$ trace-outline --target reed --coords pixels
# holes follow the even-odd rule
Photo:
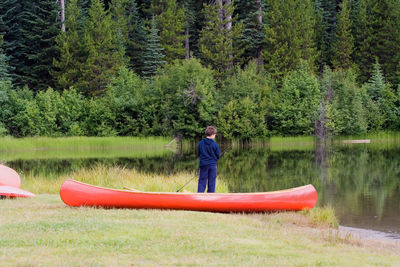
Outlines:
[[[23,188],[36,194],[49,193],[58,193],[63,182],[67,179],[72,179],[97,186],[121,189],[125,187],[132,188],[142,191],[157,192],[174,192],[193,177],[198,175],[194,172],[180,172],[166,175],[140,172],[134,169],[129,169],[124,167],[118,166],[109,167],[102,164],[98,164],[88,168],[83,168],[69,174],[51,178],[33,174],[22,175],[22,180]],[[222,180],[217,178],[216,192],[224,193],[229,192],[227,183]],[[192,180],[184,189],[192,192],[197,192],[197,179]]]

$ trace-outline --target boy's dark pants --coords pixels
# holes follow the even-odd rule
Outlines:
[[[217,172],[217,167],[216,165],[212,165],[210,166],[204,166],[199,168],[199,176],[198,189],[198,193],[203,193],[205,190],[208,181],[208,185],[207,192],[210,193],[214,193],[215,191],[216,180]]]

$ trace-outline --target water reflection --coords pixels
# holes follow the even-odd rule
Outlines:
[[[299,149],[295,148],[273,149],[268,144],[255,147],[234,147],[224,154],[219,163],[219,179],[224,179],[228,184],[230,192],[257,192],[284,189],[311,183],[316,187],[319,195],[318,205],[322,206],[329,205],[333,207],[340,219],[342,225],[389,232],[400,239],[400,146],[380,145],[375,143],[367,144],[356,144],[352,145],[316,143]],[[45,176],[50,178],[70,173],[81,168],[88,168],[99,163],[108,166],[117,165],[137,169],[144,172],[159,173],[172,173],[184,170],[192,171],[197,169],[198,161],[192,148],[184,151],[179,151],[143,157],[124,155],[124,157],[102,158],[45,159],[33,160],[14,160],[6,163],[23,174],[32,174]]]

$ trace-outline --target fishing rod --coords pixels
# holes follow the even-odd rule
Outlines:
[[[197,175],[196,175],[192,178],[181,187],[175,192],[178,192],[182,189],[194,179],[197,178]],[[227,152],[232,146],[232,144],[231,144],[221,153],[220,158],[226,153],[224,152]]]

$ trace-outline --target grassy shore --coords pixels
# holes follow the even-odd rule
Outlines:
[[[263,214],[225,214],[183,211],[72,208],[64,205],[56,194],[42,194],[33,199],[0,200],[0,261],[2,266],[165,266],[179,265],[202,266],[208,265],[219,266],[379,266],[396,266],[400,261],[399,251],[393,246],[354,239],[350,236],[343,236],[328,227],[330,218],[326,221],[329,210],[319,209],[308,212],[295,212]]]

